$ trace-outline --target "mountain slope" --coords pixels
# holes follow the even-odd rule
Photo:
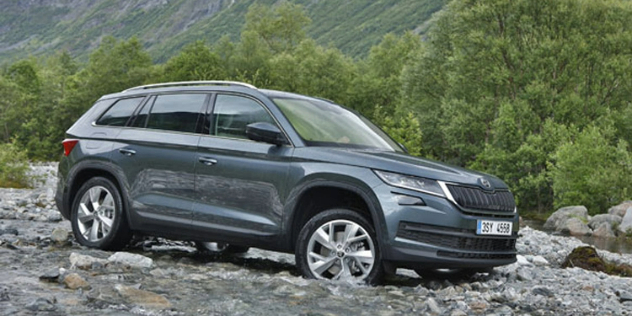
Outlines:
[[[67,49],[74,55],[85,58],[99,43],[102,36],[111,35],[124,40],[136,35],[157,61],[164,61],[174,54],[183,46],[196,40],[202,40],[212,44],[225,34],[236,40],[240,32],[249,6],[255,2],[274,5],[278,0],[117,0],[92,1],[71,0],[31,0],[27,1],[0,1],[0,63],[29,55],[44,55],[60,49]],[[293,0],[292,2],[303,5],[312,23],[307,29],[308,35],[323,45],[332,45],[352,56],[362,56],[388,32],[401,33],[410,29],[422,34],[425,30],[425,23],[433,13],[441,9],[445,0],[343,0]]]

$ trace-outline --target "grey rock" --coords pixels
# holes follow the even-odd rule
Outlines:
[[[559,225],[556,230],[563,233],[568,234],[572,236],[582,236],[591,235],[592,231],[583,221],[578,218],[573,217],[569,218]]]
[[[526,257],[521,255],[517,255],[517,264],[521,266],[531,266],[533,265]]]
[[[172,307],[171,303],[163,296],[152,292],[141,290],[131,287],[118,284],[114,288],[118,293],[122,297],[129,303],[135,304],[145,308],[160,309],[167,309]]]
[[[433,314],[439,315],[443,313],[443,309],[439,307],[438,303],[432,298],[428,298],[426,301],[426,305],[429,311]]]
[[[601,222],[593,231],[593,236],[597,237],[606,238],[612,238],[616,237],[615,233],[612,228],[611,224],[607,222]]]
[[[153,260],[150,258],[141,255],[124,252],[117,252],[111,256],[106,260],[110,263],[117,263],[127,265],[134,268],[151,268],[153,265]]]
[[[608,214],[610,214],[615,215],[620,217],[624,217],[627,211],[631,206],[632,208],[632,201],[625,201],[617,205],[612,207],[608,210]]]
[[[632,300],[632,295],[630,292],[626,291],[620,291],[618,294],[620,302],[622,303],[627,302],[631,302]]]
[[[69,238],[69,231],[63,228],[59,227],[57,227],[52,231],[51,236],[51,240],[52,240],[57,243],[61,244],[66,242]]]
[[[524,267],[525,268],[519,268],[516,272],[517,279],[521,281],[530,281],[534,279],[534,274],[532,269]]]
[[[547,220],[544,225],[544,229],[553,230],[559,231],[558,227],[563,223],[570,218],[575,218],[588,219],[588,211],[585,206],[567,206],[559,209],[552,214]]]
[[[538,286],[537,286],[533,288],[531,292],[535,295],[541,295],[547,297],[553,297],[554,295],[553,291],[546,287]]]
[[[539,255],[538,256],[534,256],[531,262],[537,266],[545,266],[550,264],[545,258]]]
[[[621,223],[622,219],[622,217],[617,215],[609,214],[599,214],[594,216],[589,220],[588,225],[588,226],[594,230],[595,229],[600,225],[603,223],[608,223],[612,225],[616,223]]]
[[[103,265],[108,262],[107,261],[107,260],[96,258],[86,255],[79,254],[74,252],[70,254],[70,259],[71,267],[82,269],[86,270],[92,268],[93,264],[99,264]]]
[[[7,227],[9,228],[0,229],[0,235],[12,235],[16,236],[20,234],[19,233],[17,229],[12,227]]]
[[[9,293],[9,289],[5,287],[1,288],[0,289],[0,302],[3,301],[9,301],[10,299]]]
[[[55,311],[57,308],[54,303],[54,302],[48,299],[44,298],[37,298],[37,299],[26,305],[26,309],[30,310],[31,311]]]
[[[41,281],[52,282],[58,282],[60,275],[60,271],[58,268],[54,268],[54,269],[49,270],[43,274],[39,276],[39,278]]]
[[[620,225],[619,226],[619,231],[623,233],[627,233],[629,231],[627,230],[632,230],[632,206],[627,209],[627,210],[625,215],[622,220]]]

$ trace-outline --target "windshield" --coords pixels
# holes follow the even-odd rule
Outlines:
[[[349,110],[335,104],[315,99],[281,98],[273,98],[273,100],[290,122],[296,131],[308,146],[332,146],[366,148],[373,148],[384,150],[402,152],[402,148],[387,135],[367,119]]]

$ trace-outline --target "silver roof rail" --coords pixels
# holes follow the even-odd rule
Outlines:
[[[241,82],[233,81],[222,81],[217,80],[213,81],[189,81],[171,82],[152,84],[145,85],[129,88],[121,92],[126,92],[136,90],[165,87],[186,86],[193,86],[200,85],[198,86],[209,85],[217,85],[234,86],[238,86],[245,87],[253,89],[257,89],[256,87],[250,84]]]

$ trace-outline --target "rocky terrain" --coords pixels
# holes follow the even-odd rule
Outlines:
[[[413,271],[401,269],[382,286],[370,287],[365,285],[309,280],[298,277],[293,262],[293,256],[253,249],[243,256],[215,256],[196,253],[193,246],[186,242],[157,239],[139,239],[122,252],[108,252],[90,249],[77,245],[71,236],[69,221],[62,221],[55,209],[53,198],[54,165],[34,166],[36,173],[44,175],[35,190],[0,189],[0,315],[300,315],[407,315],[412,314],[457,315],[612,315],[632,314],[632,280],[576,268],[563,269],[559,266],[570,251],[583,243],[573,237],[554,236],[526,227],[521,229],[517,247],[520,254],[517,263],[497,268],[491,273],[479,274],[469,279],[421,279]],[[599,251],[601,256],[613,262],[632,264],[632,256]]]

